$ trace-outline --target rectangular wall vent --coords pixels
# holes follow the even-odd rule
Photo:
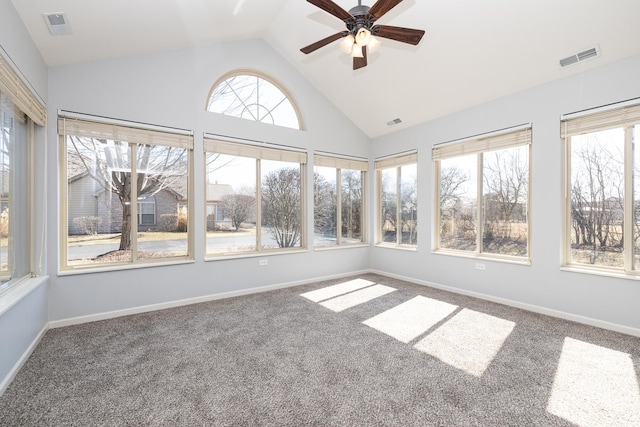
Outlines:
[[[595,58],[600,56],[600,50],[598,44],[596,46],[589,48],[577,53],[559,60],[559,64],[561,67],[565,67],[590,59]]]
[[[401,123],[403,121],[399,118],[395,118],[395,119],[388,121],[387,124],[389,126],[393,126]]]
[[[44,13],[43,16],[46,24],[49,30],[50,34],[55,36],[62,35],[66,35],[71,34],[71,29],[66,18],[66,13]]]

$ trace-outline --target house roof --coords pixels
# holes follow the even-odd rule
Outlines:
[[[132,8],[130,0],[90,1],[44,0],[11,0],[48,65],[53,66],[101,60],[252,38],[261,38],[267,42],[262,49],[281,55],[286,61],[367,135],[372,138],[382,135],[553,81],[563,79],[640,53],[640,26],[636,23],[640,12],[640,0],[523,0],[515,1],[493,0],[471,1],[431,0],[404,0],[382,17],[378,24],[424,29],[426,33],[419,45],[413,46],[384,38],[377,52],[369,55],[369,65],[357,71],[352,70],[350,57],[341,51],[336,41],[308,55],[301,53],[299,48],[346,29],[340,20],[304,0],[220,0],[201,2],[185,0],[137,0]],[[65,13],[73,34],[55,37],[49,34],[42,15],[52,11]],[[559,66],[559,60],[597,45],[601,53],[599,57],[564,68]],[[356,5],[356,0],[333,0],[345,11]],[[398,126],[386,125],[397,118],[402,121]],[[220,76],[211,76],[212,84]],[[371,7],[374,0],[363,2]]]
[[[207,187],[206,192],[207,202],[211,202],[220,201],[223,196],[227,195],[234,194],[234,191],[231,185],[225,184],[207,183]]]

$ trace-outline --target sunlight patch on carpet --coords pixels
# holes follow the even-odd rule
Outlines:
[[[440,321],[445,318],[456,310],[457,306],[422,296],[418,296],[414,298],[364,321],[363,323],[404,343],[407,343],[424,333]]]
[[[564,343],[547,408],[548,412],[580,426],[640,426],[640,390],[632,359],[629,354],[566,337]]]
[[[374,285],[374,282],[358,278],[334,285],[329,286],[312,291],[301,294],[301,296],[306,298],[314,302],[317,302],[341,295]]]
[[[463,309],[449,320],[414,346],[417,349],[435,357],[448,364],[475,376],[480,377],[488,367],[515,326],[515,323],[510,321],[467,309]]]
[[[372,300],[397,290],[394,288],[383,285],[375,285],[354,292],[321,302],[321,305],[334,311],[339,312],[358,305]]]

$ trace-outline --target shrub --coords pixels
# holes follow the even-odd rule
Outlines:
[[[188,211],[186,206],[183,206],[179,208],[177,218],[177,227],[176,231],[181,232],[186,232],[188,227]]]
[[[10,209],[6,208],[0,214],[0,235],[3,239],[4,238],[8,237],[9,233],[9,210]]]
[[[177,230],[178,226],[178,214],[164,214],[160,216],[160,230],[165,231],[172,232]]]
[[[73,223],[77,230],[84,234],[88,235],[92,235],[97,234],[99,226],[102,222],[102,218],[95,216],[83,216],[81,217],[77,217],[73,219]]]

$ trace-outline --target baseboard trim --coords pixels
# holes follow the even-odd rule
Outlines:
[[[303,285],[320,281],[336,279],[357,275],[371,273],[370,269],[350,272],[283,283],[214,294],[148,305],[76,317],[50,321],[48,325],[50,329],[58,328],[97,321],[110,319],[124,316],[177,307],[198,303],[235,297],[281,289]]]
[[[493,296],[486,294],[475,292],[422,280],[386,272],[373,269],[370,272],[384,276],[446,291],[498,303],[517,308],[562,319],[597,327],[633,336],[640,337],[640,329],[583,316],[565,312],[544,307]]]
[[[34,339],[29,346],[22,355],[5,377],[0,383],[0,396],[2,396],[24,364],[28,359],[37,346],[44,335],[45,335],[49,328],[48,324],[45,324],[42,329]]]

